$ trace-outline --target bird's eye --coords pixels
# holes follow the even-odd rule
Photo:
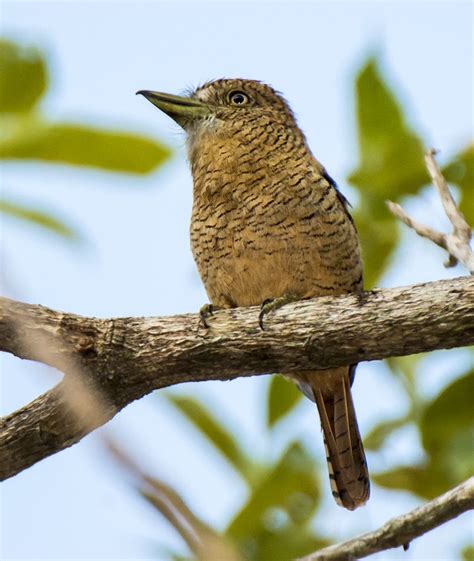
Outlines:
[[[233,91],[229,93],[228,98],[231,104],[235,106],[241,106],[246,105],[249,101],[249,97],[244,93],[240,91]]]

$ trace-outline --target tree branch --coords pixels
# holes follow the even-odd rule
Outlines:
[[[441,525],[465,512],[474,508],[474,476],[437,498],[418,508],[404,515],[391,519],[376,531],[364,534],[348,541],[325,548],[297,561],[347,561],[363,558],[375,553],[398,547],[408,548],[409,544],[412,540]]]
[[[450,192],[447,184],[434,158],[436,152],[430,149],[425,156],[426,167],[439,196],[446,214],[452,226],[452,233],[444,234],[416,222],[406,213],[400,205],[390,201],[385,202],[393,215],[397,217],[420,236],[428,239],[448,252],[449,257],[444,267],[454,267],[459,261],[467,268],[471,274],[474,274],[474,254],[470,246],[470,242],[472,234],[471,228],[458,208]]]
[[[43,362],[60,370],[66,375],[63,382],[21,409],[0,419],[0,479],[6,479],[44,458],[77,442],[85,435],[111,418],[126,405],[156,389],[188,381],[223,380],[271,372],[294,372],[317,369],[474,344],[474,277],[466,277],[399,288],[378,290],[335,298],[325,297],[289,304],[267,317],[265,332],[258,328],[258,307],[215,312],[208,330],[200,327],[197,314],[158,318],[127,318],[105,319],[88,318],[0,298],[0,349],[22,358]]]

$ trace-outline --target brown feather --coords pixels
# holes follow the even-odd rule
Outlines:
[[[369,477],[365,455],[359,431],[350,388],[349,371],[347,367],[318,372],[317,376],[306,375],[306,381],[311,385],[320,417],[323,434],[332,493],[337,503],[351,511],[364,504],[368,500],[370,492]],[[332,379],[333,383],[329,386],[320,382],[321,378],[325,371],[328,380]]]
[[[191,107],[189,117],[180,122],[187,133],[187,145],[193,180],[193,207],[190,232],[192,252],[211,303],[215,306],[226,307],[260,305],[264,300],[291,295],[300,299],[362,291],[362,269],[357,232],[348,211],[348,204],[323,166],[314,158],[289,106],[277,91],[258,81],[238,79],[223,79],[207,83],[189,95],[193,100],[182,100],[174,113],[182,115],[185,107]],[[291,375],[303,392],[317,403],[324,433],[332,487],[337,500],[346,508],[353,509],[366,502],[369,492],[368,474],[350,392],[349,367]],[[238,107],[231,103],[232,92],[243,92],[248,103]],[[191,117],[196,103],[207,106],[206,117]],[[167,102],[163,110],[175,118]]]

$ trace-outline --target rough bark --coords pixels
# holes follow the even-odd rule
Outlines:
[[[123,407],[155,389],[187,381],[224,380],[270,372],[312,370],[365,361],[474,344],[474,277],[465,277],[399,288],[378,290],[335,298],[325,297],[290,304],[266,317],[265,332],[258,327],[258,308],[235,309],[216,312],[210,320],[211,328],[200,327],[197,314],[170,317],[97,319],[58,312],[39,306],[0,299],[0,350],[53,366],[66,374],[64,381],[26,406],[0,420],[0,479],[6,479],[48,456],[73,444],[115,415]]]

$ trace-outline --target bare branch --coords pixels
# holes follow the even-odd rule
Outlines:
[[[364,558],[372,554],[394,548],[401,547],[407,548],[412,540],[441,525],[465,512],[474,508],[474,476],[437,498],[418,508],[404,515],[391,519],[376,531],[364,534],[348,541],[325,548],[302,558],[297,561],[347,561]]]
[[[443,205],[445,212],[453,227],[454,233],[462,237],[468,242],[471,238],[471,230],[468,224],[459,210],[449,190],[448,185],[434,157],[437,152],[433,148],[425,154],[425,164]]]
[[[28,359],[43,362],[63,371],[66,376],[63,382],[25,407],[0,419],[0,479],[6,479],[44,458],[77,442],[85,435],[111,418],[126,405],[156,389],[187,381],[226,380],[271,372],[292,372],[321,369],[364,361],[474,344],[474,277],[465,277],[399,288],[378,290],[335,298],[323,297],[287,305],[268,317],[265,332],[258,327],[259,307],[225,310],[214,313],[209,331],[200,327],[198,314],[172,317],[97,319],[62,313],[38,306],[0,299],[0,350]],[[77,395],[79,375],[81,388],[90,389],[98,401],[87,408],[88,414],[78,416],[71,409],[71,395]]]
[[[385,201],[391,213],[403,222],[410,228],[414,230],[419,236],[429,239],[443,249],[448,250],[446,239],[446,235],[438,232],[426,226],[417,223],[409,216],[399,204],[391,201]]]
[[[459,261],[468,269],[470,273],[474,275],[474,254],[470,246],[472,231],[456,204],[450,192],[447,184],[434,158],[436,151],[430,149],[425,156],[425,161],[428,172],[437,191],[445,212],[452,226],[452,232],[448,234],[443,234],[416,222],[407,214],[399,204],[388,201],[385,201],[391,213],[416,232],[420,236],[428,239],[448,252],[449,257],[444,266],[453,268]]]

